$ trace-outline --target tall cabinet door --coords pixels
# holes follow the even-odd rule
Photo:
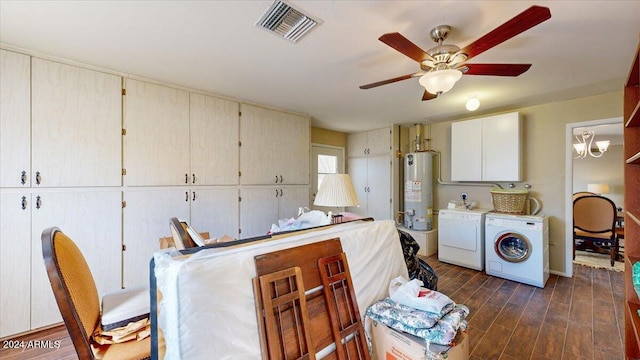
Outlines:
[[[240,183],[250,185],[309,184],[310,137],[309,118],[280,111],[243,104],[240,131],[241,146],[240,151],[241,174]]]
[[[122,81],[121,77],[41,59],[32,58],[32,179],[32,183],[42,187],[113,186],[121,186],[121,164],[122,118],[121,103]]]
[[[37,328],[61,321],[60,314],[54,298],[45,268],[42,254],[41,235],[44,229],[56,225],[75,242],[83,254],[90,268],[100,296],[107,292],[113,291],[121,288],[121,259],[122,255],[121,242],[122,227],[121,208],[122,191],[118,190],[96,190],[55,192],[39,192],[32,195],[31,267],[31,328]]]
[[[238,184],[239,156],[238,136],[239,130],[239,103],[204,95],[190,93],[190,110],[191,184],[202,185],[231,185]]]
[[[0,187],[28,187],[30,183],[30,98],[31,94],[30,81],[30,57],[0,49]]]
[[[0,338],[17,333],[26,331],[30,329],[30,290],[29,285],[31,277],[31,199],[29,193],[15,192],[11,193],[0,193],[0,319]]]
[[[237,187],[211,187],[191,189],[191,224],[193,228],[200,232],[209,232],[211,238],[218,238],[225,235],[235,238],[239,237],[238,229],[239,229],[239,195]]]
[[[368,202],[367,190],[368,182],[368,173],[367,168],[368,158],[350,158],[348,161],[348,167],[354,188],[359,201],[359,206],[347,207],[347,211],[363,216],[372,216],[367,212]]]
[[[288,219],[296,216],[300,207],[308,207],[309,203],[309,186],[287,186],[281,188],[282,190],[278,199],[278,219]]]
[[[125,139],[124,156],[126,174],[125,179],[128,186],[185,185],[189,183],[190,174],[189,137],[189,93],[186,91],[130,79],[126,79],[126,95],[124,99],[124,118],[126,133]]]
[[[287,184],[309,184],[310,152],[310,127],[308,118],[303,117],[298,115],[283,113],[280,122],[280,131],[278,135],[278,157],[270,163],[279,165],[279,172],[282,176],[282,183]]]
[[[160,249],[159,238],[171,236],[169,222],[172,217],[176,217],[182,220],[189,220],[189,199],[190,193],[187,188],[183,189],[172,189],[129,189],[123,194],[126,205],[123,212],[123,241],[125,247],[123,265],[123,278],[125,287],[148,285],[149,281],[149,263],[154,253]]]
[[[242,188],[240,194],[241,196],[240,209],[241,238],[245,238],[264,235],[271,229],[271,225],[278,222],[278,199],[281,187],[265,187],[258,187]]]
[[[392,219],[391,194],[391,160],[389,156],[375,156],[368,158],[367,170],[368,178],[368,190],[367,195],[368,211],[368,215],[377,220],[386,219]]]

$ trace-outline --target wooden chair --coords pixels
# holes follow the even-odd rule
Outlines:
[[[170,228],[173,236],[174,242],[176,249],[181,250],[188,248],[192,248],[198,246],[187,232],[187,226],[186,222],[181,222],[178,218],[174,217],[170,219]]]
[[[101,315],[100,300],[93,277],[84,257],[74,242],[57,227],[52,227],[44,230],[41,237],[44,262],[56,301],[77,354],[80,359],[96,359],[92,346],[92,334],[101,322]],[[129,359],[150,359],[150,337],[145,339],[140,341],[134,340],[118,344],[100,346],[100,352],[104,360],[114,359],[118,360]]]
[[[595,193],[586,191],[583,191],[574,193],[573,194],[572,200],[575,200],[580,197],[585,196],[589,196],[598,195]]]
[[[619,240],[616,234],[616,205],[608,198],[596,195],[587,195],[578,197],[573,201],[573,255],[575,259],[575,250],[590,250],[601,253],[609,253],[611,261],[611,266],[613,266],[618,255],[619,247]]]

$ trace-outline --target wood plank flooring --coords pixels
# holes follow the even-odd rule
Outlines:
[[[623,306],[624,292],[623,273],[574,265],[574,278],[568,278],[551,275],[544,289],[490,276],[485,273],[439,262],[435,255],[426,259],[439,276],[439,290],[451,297],[454,301],[467,305],[470,309],[468,334],[470,338],[471,360],[501,359],[505,360],[574,359],[623,359],[623,340],[624,329]],[[38,343],[45,348],[13,349],[0,348],[0,360],[44,359],[67,360],[78,359],[64,326],[54,328],[12,339],[3,339],[2,346],[5,340],[32,342],[32,346]],[[59,348],[55,348],[56,341],[60,341]]]

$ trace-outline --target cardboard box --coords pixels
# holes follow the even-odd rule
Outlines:
[[[431,344],[428,353],[425,350],[426,344],[425,340],[390,328],[383,324],[373,321],[371,328],[371,337],[372,339],[374,359],[379,360],[438,360],[442,359],[453,360],[469,360],[469,345],[468,334],[459,331],[454,341],[456,345],[451,347],[439,345]]]

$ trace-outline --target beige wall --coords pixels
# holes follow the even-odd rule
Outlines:
[[[524,181],[515,185],[522,190],[524,183],[531,185],[530,194],[540,200],[543,206],[541,213],[550,217],[550,269],[557,273],[566,274],[571,264],[566,261],[566,250],[565,227],[570,219],[565,219],[565,184],[566,124],[622,116],[622,91],[601,95],[517,109],[509,109],[521,113],[523,119]],[[482,208],[492,208],[490,187],[468,186],[435,185],[434,209],[446,208],[448,201],[452,199],[460,199],[460,192],[468,192],[470,200],[477,200]],[[431,149],[441,152],[442,180],[446,181],[450,180],[450,149],[451,121],[430,125]],[[486,116],[494,114],[482,114]]]
[[[347,146],[347,134],[345,133],[335,131],[316,127],[311,127],[311,143],[328,145],[346,148]]]

